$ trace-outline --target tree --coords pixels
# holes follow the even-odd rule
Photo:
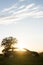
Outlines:
[[[17,43],[17,39],[12,37],[7,37],[3,39],[1,45],[5,47],[4,48],[2,51],[4,54],[5,55],[9,56],[11,54],[10,50],[13,51],[13,49],[14,49],[12,45],[16,43]]]

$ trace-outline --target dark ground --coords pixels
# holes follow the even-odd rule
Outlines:
[[[31,51],[30,53],[30,51],[26,52],[28,51],[24,52],[19,51],[17,52],[18,51],[14,52],[14,54],[9,56],[8,58],[6,55],[6,57],[2,54],[0,54],[0,65],[43,65],[43,53],[39,53],[39,54],[35,52],[35,53]]]

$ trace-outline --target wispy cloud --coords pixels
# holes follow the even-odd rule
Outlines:
[[[21,9],[22,9],[26,6],[24,5],[23,5],[18,8]]]
[[[26,1],[24,0],[18,0],[21,1]]]
[[[3,12],[3,13],[6,13],[6,14],[0,16],[0,24],[2,24],[2,23],[11,23],[20,20],[26,17],[32,17],[32,18],[43,18],[43,11],[42,10],[40,10],[40,7],[35,5],[34,3],[28,5],[23,5],[18,7],[17,5],[16,6],[14,5],[8,8],[6,8],[2,10],[1,13]],[[14,8],[16,8],[14,9]],[[16,9],[16,11],[15,10]],[[8,12],[8,13],[7,13]],[[12,14],[11,14],[12,13]],[[7,15],[8,14],[8,15]]]
[[[9,7],[2,10],[1,12],[8,12],[13,9],[18,7],[15,5],[17,4],[13,5]]]

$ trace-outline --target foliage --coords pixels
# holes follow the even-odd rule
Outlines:
[[[8,38],[4,38],[2,41],[1,45],[5,47],[4,48],[2,51],[4,54],[5,55],[9,55],[10,53],[10,49],[13,50],[13,46],[12,45],[16,43],[17,43],[17,39],[12,37],[6,37]]]

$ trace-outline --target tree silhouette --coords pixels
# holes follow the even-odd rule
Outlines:
[[[1,45],[5,47],[4,48],[2,51],[5,56],[7,56],[5,55],[9,56],[13,50],[14,49],[12,45],[16,43],[17,43],[17,39],[12,37],[7,37],[3,39]],[[11,51],[10,52],[10,50],[11,50]]]

